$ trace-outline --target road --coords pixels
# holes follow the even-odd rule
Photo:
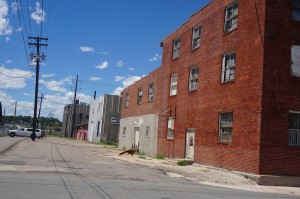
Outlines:
[[[250,192],[198,184],[187,179],[176,178],[172,178],[165,174],[163,170],[152,168],[120,160],[115,158],[118,152],[91,144],[71,140],[56,138],[44,138],[38,139],[34,142],[28,139],[18,142],[17,144],[0,155],[0,198],[7,199],[56,199],[91,199],[95,198],[106,199],[199,199],[264,199],[299,198],[291,196]],[[19,138],[10,138],[13,139],[21,139]]]

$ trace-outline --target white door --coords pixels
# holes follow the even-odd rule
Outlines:
[[[134,141],[134,146],[138,146],[139,142],[139,134],[140,128],[139,127],[135,127],[134,136],[135,140]]]
[[[186,156],[185,158],[190,160],[194,160],[194,153],[195,137],[195,130],[193,129],[189,129],[187,130],[186,139]]]

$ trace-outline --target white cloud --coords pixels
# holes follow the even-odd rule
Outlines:
[[[5,63],[7,64],[12,63],[12,60],[7,60]]]
[[[67,89],[63,86],[67,83],[69,83],[70,80],[68,79],[63,79],[58,81],[54,80],[50,81],[46,81],[42,79],[38,82],[43,85],[47,88],[52,91],[65,93],[66,91],[67,93]]]
[[[30,71],[25,71],[17,69],[8,69],[3,66],[1,66],[0,69],[0,84],[2,89],[21,89],[26,87],[27,86],[26,81],[26,79],[30,79],[32,78],[31,73]],[[10,78],[12,77],[21,77],[19,78]],[[12,76],[10,77],[8,77],[4,75]]]
[[[125,77],[119,76],[115,76],[114,81],[118,82],[124,79],[125,79]]]
[[[102,79],[98,77],[92,77],[88,80],[95,81],[101,81]]]
[[[135,69],[132,67],[130,67],[129,70],[132,71]]]
[[[143,77],[135,76],[130,76],[126,78],[125,77],[117,76],[119,78],[117,79],[118,81],[121,77],[122,79],[122,87],[117,87],[114,91],[113,93],[116,95],[117,95],[121,94],[119,93],[122,92],[123,89],[126,88],[142,78]],[[116,76],[115,79],[116,80]]]
[[[116,65],[118,67],[123,67],[124,66],[124,62],[121,60],[119,60]]]
[[[27,92],[24,92],[23,95],[26,96],[31,96],[31,94]]]
[[[159,59],[163,59],[161,58],[163,57],[158,54],[155,54],[151,59],[150,57],[149,62],[155,62],[159,60]]]
[[[123,88],[125,88],[131,85],[142,78],[143,77],[135,76],[129,76],[129,77],[123,80],[122,82]]]
[[[42,78],[48,78],[56,76],[56,74],[52,73],[50,74],[44,74],[43,73]]]
[[[12,33],[12,28],[9,21],[8,16],[8,5],[6,0],[0,0],[0,36],[7,35],[11,35]]]
[[[35,13],[34,11],[31,15],[31,18],[35,21],[36,21],[37,24],[41,24],[40,23],[45,21],[45,19],[46,13],[40,8],[40,4],[41,3],[37,2],[35,4]]]
[[[117,87],[112,94],[115,95],[121,95],[121,93],[123,90],[123,88],[121,87]]]
[[[108,62],[107,61],[103,61],[105,62],[101,63],[97,66],[95,67],[99,69],[104,69],[108,67]]]
[[[93,47],[90,47],[82,46],[78,48],[83,52],[94,52],[94,51]]]
[[[49,95],[45,95],[46,100],[43,101],[43,104],[42,115],[52,115],[53,113],[53,117],[57,118],[62,121],[64,108],[67,104],[69,104],[73,103],[74,92],[68,92],[63,95],[61,94]],[[83,102],[89,104],[93,99],[92,97],[81,93],[77,93],[77,99],[81,102]]]

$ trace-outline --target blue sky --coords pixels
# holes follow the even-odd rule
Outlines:
[[[6,115],[13,115],[14,102],[17,101],[17,115],[33,115],[35,73],[29,74],[35,70],[35,66],[29,66],[26,53],[35,53],[35,49],[28,46],[28,36],[41,36],[49,39],[47,48],[42,47],[41,52],[47,56],[46,62],[41,64],[40,71],[39,97],[42,93],[47,98],[43,102],[42,116],[51,116],[62,119],[63,107],[72,102],[74,91],[76,75],[79,74],[78,98],[81,102],[90,103],[95,90],[98,96],[105,94],[118,94],[126,87],[160,66],[162,50],[159,45],[163,38],[181,26],[193,14],[207,4],[210,0],[88,0],[84,1],[64,0],[28,0],[28,5],[26,0],[0,0],[0,100]],[[22,78],[14,78],[25,75],[29,75]],[[25,39],[23,43],[22,31]],[[21,21],[19,20],[18,7]]]

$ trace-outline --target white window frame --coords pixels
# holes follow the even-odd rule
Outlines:
[[[193,27],[192,36],[192,50],[196,49],[200,47],[201,37],[202,26],[200,25],[196,25],[198,26]]]
[[[137,102],[139,105],[142,104],[142,87],[139,87],[138,90]]]
[[[190,67],[189,83],[189,91],[193,91],[198,89],[198,83],[199,79],[198,81],[199,75],[199,70],[198,66],[195,66],[191,68]]]
[[[220,112],[219,115],[219,134],[218,138],[219,142],[225,143],[230,142],[232,142],[232,138],[233,120],[233,112]],[[222,120],[222,116],[225,117],[225,114],[231,114],[231,122],[229,117],[224,119],[224,117]]]
[[[290,111],[289,114],[289,141],[288,145],[291,146],[300,147],[300,112],[298,111]],[[297,125],[299,127],[293,128],[295,127],[291,127],[291,115],[293,114],[297,114],[298,118]]]
[[[173,54],[172,55],[173,59],[175,59],[179,58],[180,52],[180,38],[177,38],[173,40]]]
[[[126,93],[125,96],[125,107],[128,108],[129,104],[129,93]]]
[[[222,83],[225,82],[231,81],[235,79],[235,75],[236,61],[236,52],[229,52],[231,53],[224,54],[222,60],[222,68],[221,81]]]
[[[168,125],[167,136],[167,140],[174,140],[174,136],[175,122],[175,118],[171,117],[169,117],[168,120]]]
[[[300,0],[292,0],[292,19],[297,22],[300,22]]]
[[[153,82],[149,84],[148,91],[148,102],[152,102],[154,99],[154,82]]]
[[[172,75],[171,74],[170,87],[170,96],[174,96],[177,95],[177,89],[178,79],[178,75],[177,73]],[[176,81],[173,80],[177,79],[176,80]]]
[[[292,45],[291,48],[291,76],[300,78],[300,45]]]
[[[225,19],[224,32],[227,33],[228,33],[236,29],[237,28],[238,20],[238,1],[236,0],[230,4],[227,7],[226,5]]]

